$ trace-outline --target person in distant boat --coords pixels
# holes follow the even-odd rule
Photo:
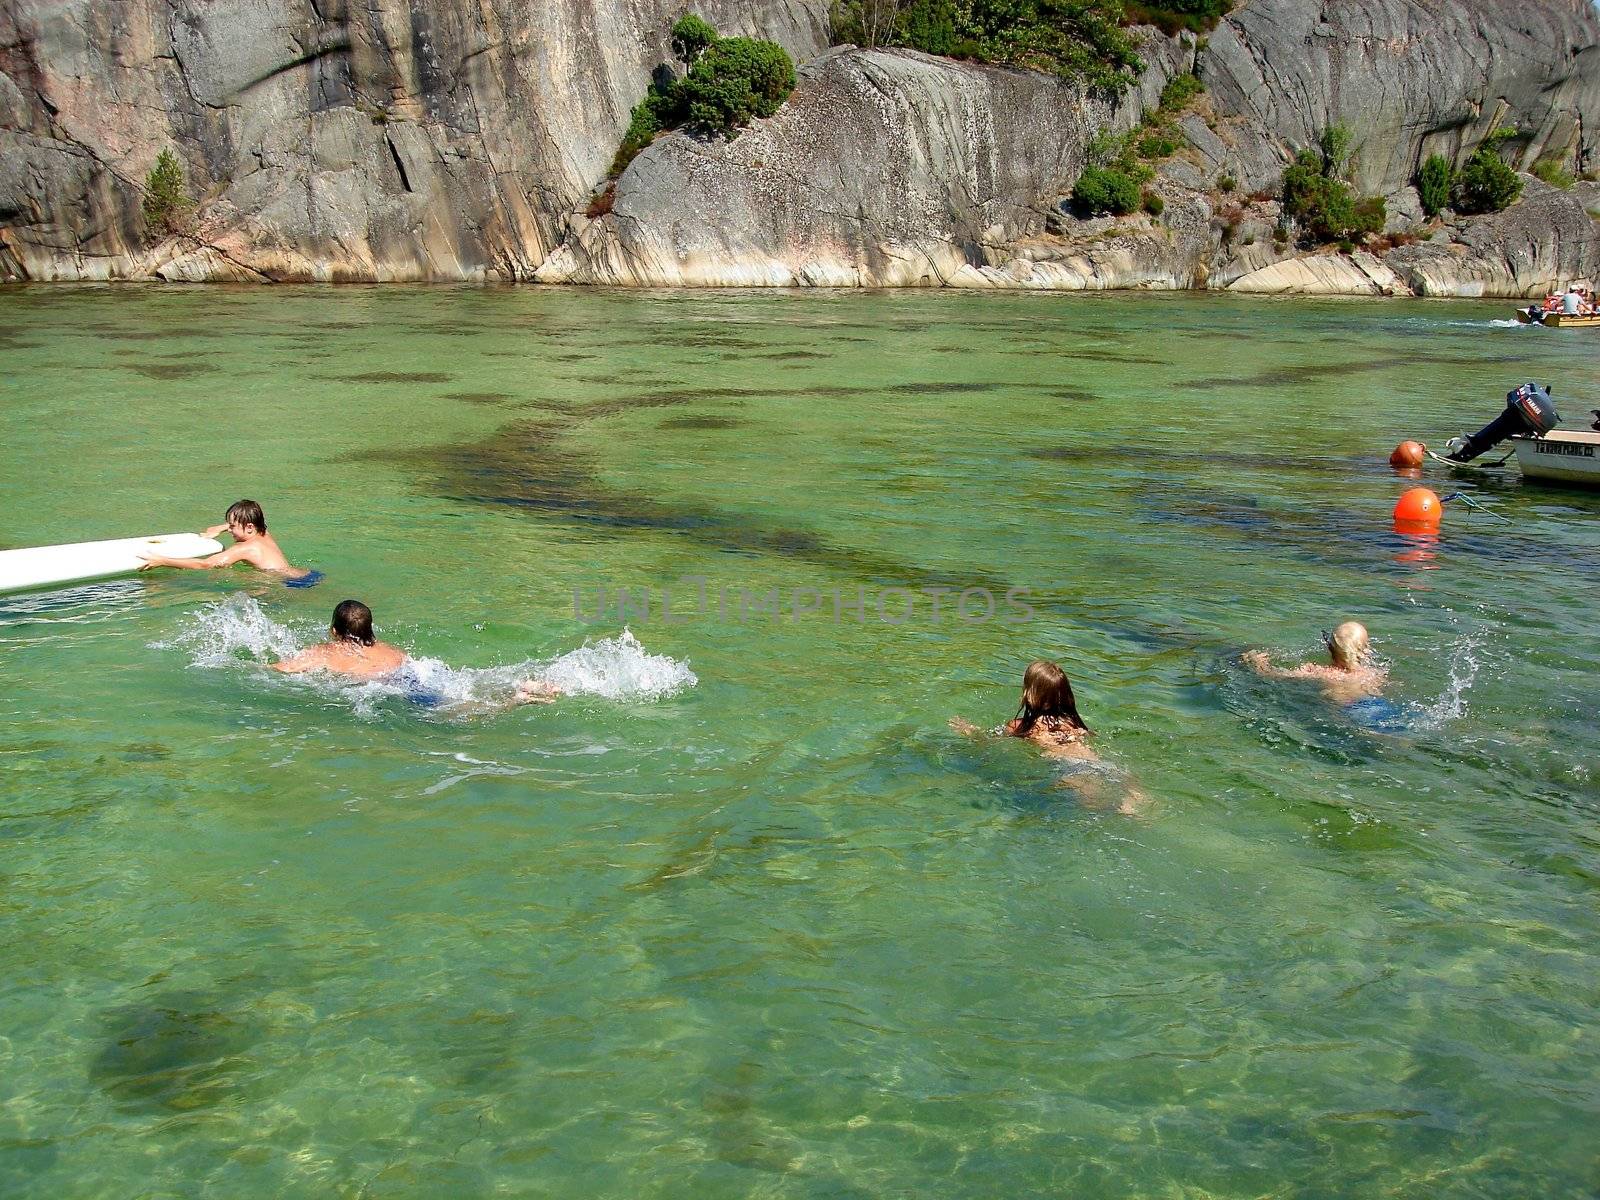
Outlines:
[[[1593,308],[1587,301],[1584,289],[1580,286],[1574,285],[1561,298],[1561,314],[1568,316],[1584,316],[1593,314]]]
[[[1088,741],[1094,734],[1078,712],[1071,682],[1060,666],[1044,659],[1031,662],[1024,675],[1018,714],[994,732],[1000,736],[1022,738],[1035,744],[1048,758],[1076,763],[1078,767],[1063,782],[1091,800],[1098,799],[1100,787],[1090,772],[1102,762]],[[1127,787],[1117,809],[1124,814],[1138,813],[1147,799],[1137,788]],[[959,716],[949,722],[955,731],[976,736],[984,731]]]
[[[1372,662],[1369,634],[1365,626],[1355,621],[1345,621],[1338,626],[1331,635],[1324,634],[1331,664],[1304,663],[1292,668],[1281,668],[1272,664],[1264,650],[1251,650],[1242,655],[1242,661],[1258,674],[1268,678],[1315,681],[1329,700],[1347,707],[1379,696],[1387,678],[1387,669]]]
[[[272,664],[272,669],[287,674],[322,671],[358,679],[373,679],[389,675],[403,668],[410,661],[404,651],[376,639],[371,609],[359,600],[347,599],[338,604],[334,610],[327,641],[311,647],[297,655]]]
[[[233,545],[215,554],[202,558],[172,558],[156,555],[145,556],[145,564],[140,570],[164,567],[187,569],[218,569],[244,563],[261,570],[276,573],[291,581],[310,580],[316,573],[290,564],[275,540],[268,531],[262,506],[254,500],[239,500],[227,509],[224,523],[207,528],[202,535],[213,539],[226,530],[234,540]]]

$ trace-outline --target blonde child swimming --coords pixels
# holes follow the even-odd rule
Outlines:
[[[1250,650],[1242,656],[1243,663],[1262,676],[1277,679],[1298,679],[1316,682],[1326,697],[1335,703],[1347,706],[1378,696],[1387,680],[1387,669],[1372,662],[1369,633],[1363,624],[1355,621],[1346,621],[1337,626],[1331,635],[1324,635],[1330,658],[1329,664],[1303,663],[1291,668],[1281,668],[1272,664],[1263,650]]]

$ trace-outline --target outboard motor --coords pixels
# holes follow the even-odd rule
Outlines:
[[[1447,456],[1451,461],[1468,462],[1510,437],[1520,435],[1542,436],[1558,425],[1560,419],[1551,401],[1549,388],[1527,383],[1507,394],[1505,410],[1489,424],[1475,434],[1452,440],[1449,445],[1451,451]]]

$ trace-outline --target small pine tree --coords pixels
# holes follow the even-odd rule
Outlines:
[[[177,157],[169,148],[160,153],[154,166],[146,177],[143,213],[148,228],[164,235],[180,232],[186,224],[192,205],[185,191],[183,169]]]
[[[1464,214],[1478,214],[1501,211],[1520,197],[1523,186],[1522,178],[1500,157],[1499,146],[1517,135],[1515,128],[1499,128],[1487,135],[1459,174],[1454,189],[1454,207]]]
[[[1421,166],[1417,180],[1417,184],[1420,200],[1425,213],[1430,217],[1435,216],[1448,206],[1455,176],[1454,168],[1442,155],[1435,154],[1428,157]]]

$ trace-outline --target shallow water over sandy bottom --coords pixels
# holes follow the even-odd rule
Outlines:
[[[1382,460],[1401,435],[1440,440],[1483,424],[1526,377],[1551,382],[1569,419],[1600,401],[1600,374],[1583,333],[1507,327],[1500,305],[1048,296],[607,293],[529,289],[37,289],[0,291],[0,546],[39,544],[202,526],[242,494],[261,499],[289,555],[329,577],[303,593],[244,575],[171,574],[1,599],[0,1195],[420,1196],[1570,1195],[1593,1190],[1598,1011],[1594,604],[1600,502],[1583,494],[1429,475],[1507,519],[1450,506],[1439,542],[1397,538],[1385,519],[1401,486]],[[1040,655],[1066,664],[1102,750],[1152,801],[1133,819],[1078,795],[1025,746],[956,737],[952,714],[990,727],[1013,712],[1022,667]],[[1371,625],[1409,729],[1375,734],[1309,694],[1240,671],[1243,648],[1314,655],[1320,629],[1347,615]],[[317,635],[345,596],[362,597],[450,703],[419,705],[400,690],[270,677],[262,662]],[[516,678],[547,671],[574,693],[555,706],[503,709]]]

